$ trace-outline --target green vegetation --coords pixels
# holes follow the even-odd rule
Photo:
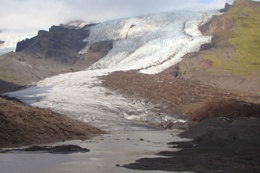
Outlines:
[[[259,74],[256,72],[259,71],[259,66],[253,65],[249,63],[244,63],[240,61],[237,61],[233,59],[224,57],[224,56],[206,55],[205,54],[204,59],[209,60],[211,60],[214,64],[215,67],[219,68],[232,73],[242,75],[255,75]]]
[[[233,6],[227,14],[227,19],[233,29],[227,28],[231,31],[228,36],[229,38],[229,43],[233,45],[235,49],[234,55],[230,58],[221,57],[214,55],[207,55],[203,58],[213,60],[214,66],[228,71],[232,73],[250,75],[260,75],[260,3],[256,2],[252,2],[248,0],[236,0]]]

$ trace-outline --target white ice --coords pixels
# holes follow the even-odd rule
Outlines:
[[[91,30],[91,36],[85,40],[89,44],[79,53],[83,54],[86,53],[91,45],[96,42],[107,40],[113,40],[114,43],[113,48],[104,58],[97,62],[89,68],[90,70],[95,69],[126,70],[140,70],[140,72],[150,74],[156,74],[179,62],[185,54],[198,51],[201,45],[211,41],[211,36],[203,36],[200,32],[198,28],[200,24],[206,22],[215,12],[198,12],[180,11],[182,12],[154,14],[115,20],[107,21],[95,26]]]

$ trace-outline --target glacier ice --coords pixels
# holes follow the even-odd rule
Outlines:
[[[113,40],[114,43],[113,48],[105,57],[91,66],[88,70],[99,69],[109,69],[113,71],[122,70],[126,71],[129,70],[138,70],[143,73],[152,74],[158,73],[179,62],[185,54],[198,51],[201,45],[211,41],[211,37],[202,35],[198,28],[200,24],[206,22],[215,12],[199,12],[179,11],[181,12],[167,13],[163,13],[147,15],[115,20],[107,21],[93,27],[92,26],[90,37],[84,40],[89,44],[79,53],[83,54],[86,53],[91,45],[96,42],[107,40]]]

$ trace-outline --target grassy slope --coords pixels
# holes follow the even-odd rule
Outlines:
[[[252,2],[248,0],[236,0],[234,4],[230,11],[225,14],[225,21],[228,25],[228,29],[223,35],[228,38],[227,42],[234,47],[234,51],[232,56],[228,57],[224,54],[217,54],[213,52],[204,54],[204,59],[213,61],[214,66],[221,69],[225,70],[228,72],[241,75],[260,75],[260,3],[256,2]]]

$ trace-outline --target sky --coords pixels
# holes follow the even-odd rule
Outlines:
[[[83,20],[87,22],[101,22],[107,20],[118,18],[133,16],[150,13],[154,13],[181,10],[189,10],[220,9],[224,7],[225,2],[232,3],[233,0],[0,0],[0,30],[17,31],[25,32],[43,30],[47,30],[53,25],[63,24],[73,20]]]

